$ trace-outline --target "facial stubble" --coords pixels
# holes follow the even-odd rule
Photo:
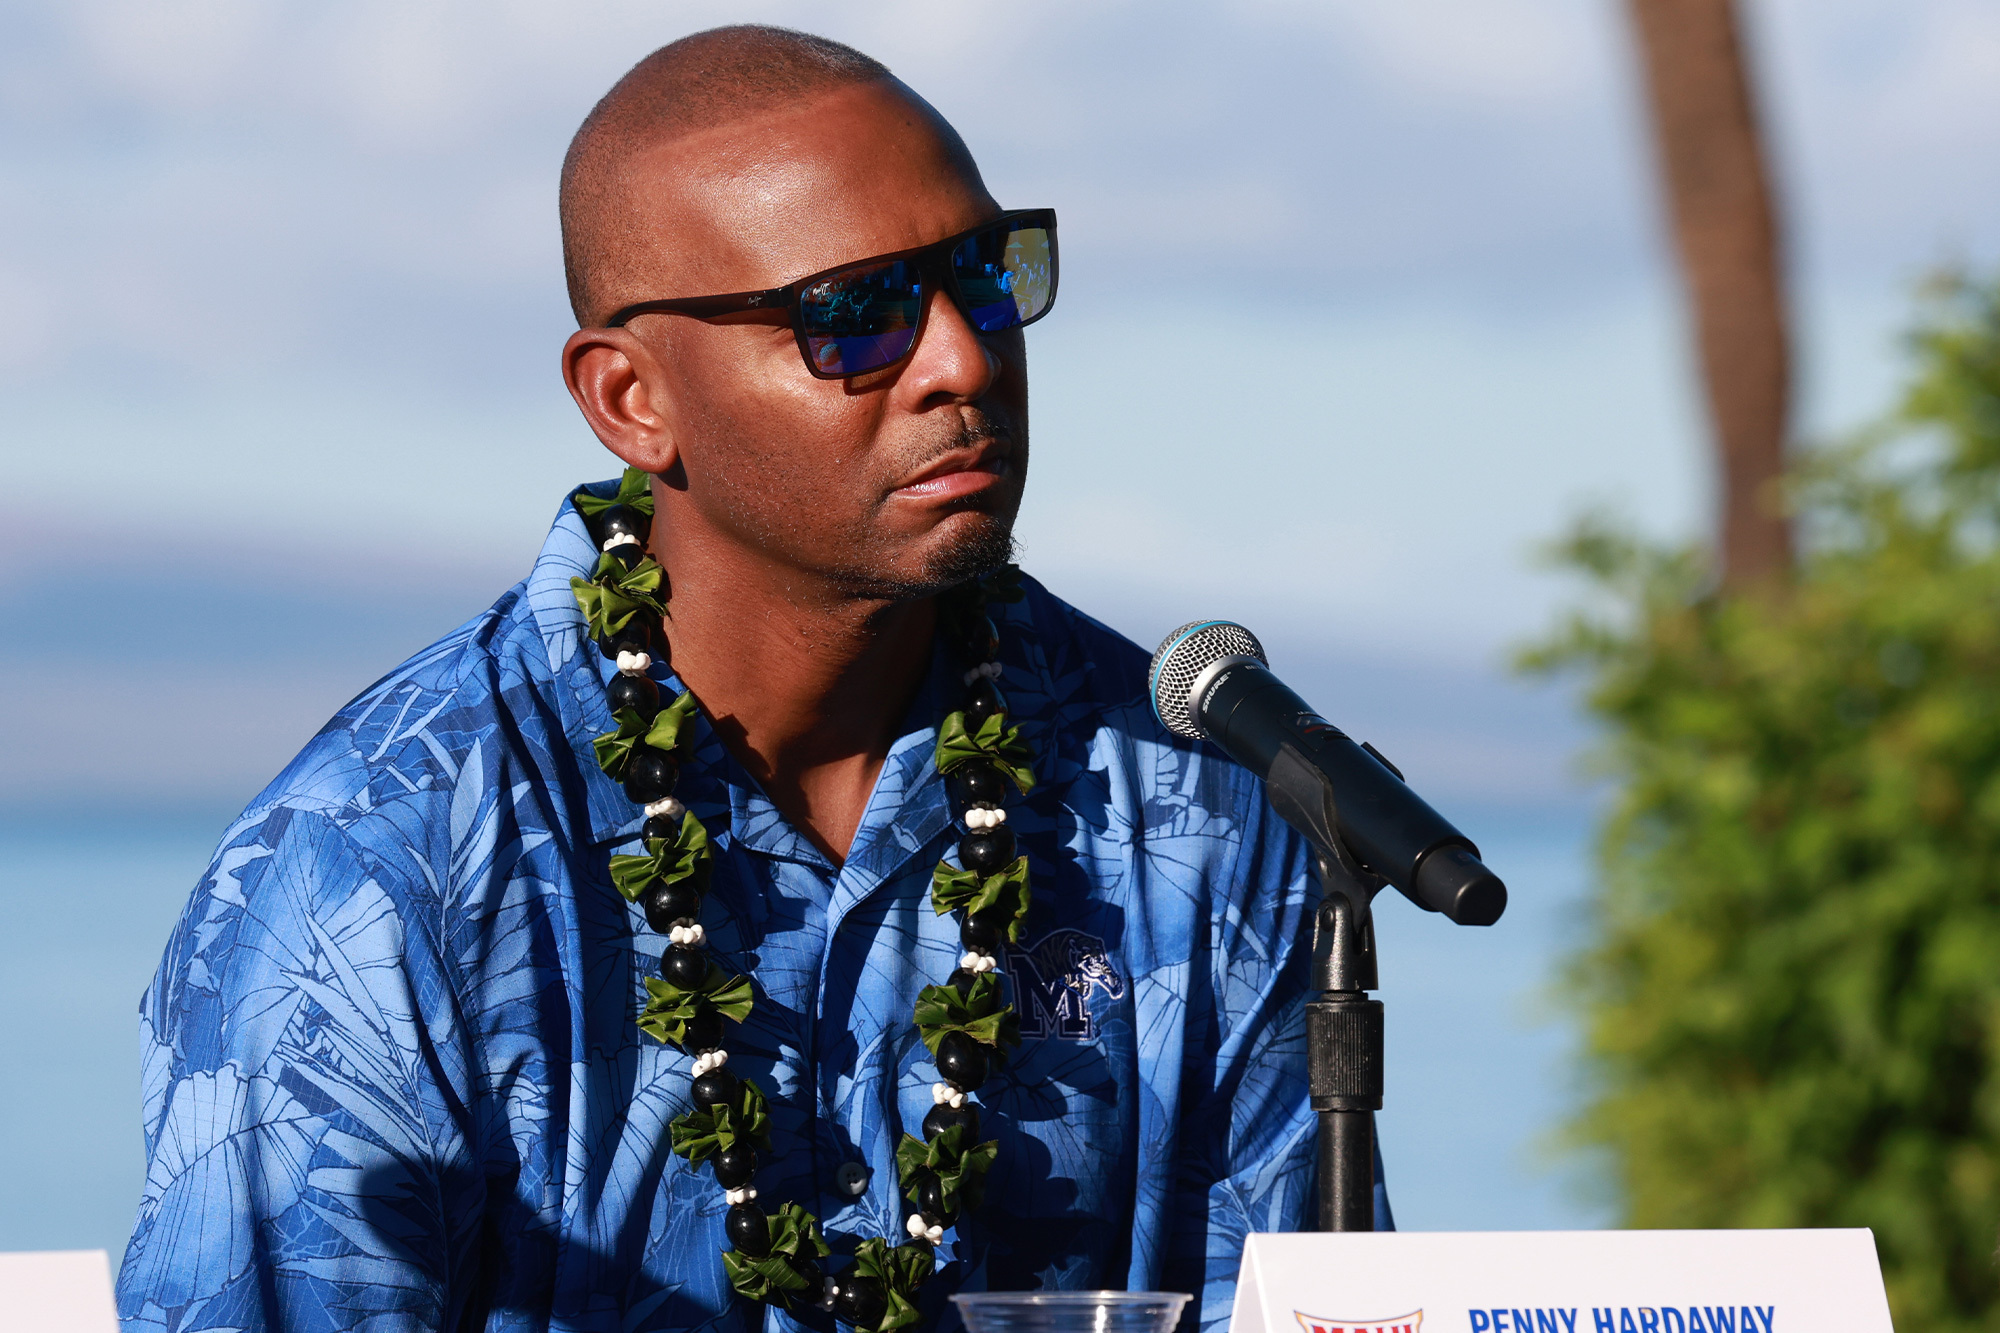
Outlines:
[[[881,512],[897,500],[883,495],[845,532],[831,536],[811,521],[816,503],[811,496],[837,490],[810,475],[779,468],[758,477],[736,477],[710,491],[737,540],[811,575],[823,594],[845,600],[901,603],[932,597],[999,568],[1013,559],[1017,548],[1012,530],[1028,463],[1025,433],[1004,428],[977,409],[973,417],[898,473],[905,476],[931,462],[991,440],[1007,442],[1008,481],[955,503],[921,534],[891,532]],[[702,430],[717,458],[783,457],[783,451],[745,437],[736,424],[711,416]],[[774,507],[768,498],[783,491],[790,502]],[[910,569],[912,547],[926,547]]]

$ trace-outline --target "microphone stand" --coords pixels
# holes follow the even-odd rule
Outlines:
[[[1319,994],[1306,1005],[1308,1080],[1312,1107],[1318,1118],[1318,1229],[1324,1231],[1372,1231],[1374,1227],[1374,1112],[1382,1107],[1384,1044],[1383,1005],[1366,994],[1379,986],[1371,903],[1386,882],[1362,869],[1343,853],[1332,857],[1316,849],[1316,864],[1323,895],[1315,920],[1311,988]]]

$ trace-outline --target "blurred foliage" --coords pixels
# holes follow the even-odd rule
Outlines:
[[[1698,551],[1647,546],[1599,519],[1579,527],[1561,553],[1608,595],[1605,614],[1578,614],[1525,659],[1531,671],[1583,670],[1606,740],[1599,756],[1618,793],[1600,839],[1601,884],[1589,941],[1566,981],[1584,1027],[1588,1101],[1570,1129],[1575,1144],[1604,1154],[1628,1225],[1639,1227],[1873,1227],[1899,1327],[1944,1333],[2000,1323],[2000,672],[2000,288],[1957,279],[1936,284],[1914,342],[1916,377],[1895,417],[1859,439],[1808,455],[1789,482],[1803,553],[1790,588],[1723,596]]]

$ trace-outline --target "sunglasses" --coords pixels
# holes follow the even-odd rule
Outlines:
[[[788,309],[800,352],[812,376],[833,380],[886,368],[908,358],[920,337],[929,292],[943,289],[975,331],[990,334],[1026,326],[1047,314],[1055,298],[1058,269],[1054,210],[1015,210],[971,229],[924,246],[840,265],[769,290],[647,301],[622,308],[606,322],[613,329],[647,313],[679,313],[703,319],[751,310]]]

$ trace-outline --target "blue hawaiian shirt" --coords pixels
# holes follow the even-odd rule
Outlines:
[[[586,529],[566,502],[530,575],[490,609],[377,682],[338,714],[226,833],[140,1006],[147,1182],[117,1291],[127,1329],[196,1330],[831,1329],[814,1307],[783,1313],[733,1298],[721,1261],[725,1199],[709,1172],[671,1153],[669,1123],[690,1108],[689,1058],[634,1027],[664,941],[610,885],[607,858],[635,840],[641,813],[592,761],[591,738],[613,728],[603,694],[612,667],[588,640],[568,582],[595,560]],[[1310,1214],[1314,1137],[1304,1078],[1303,1005],[1312,893],[1305,845],[1271,813],[1255,780],[1216,752],[1169,736],[1146,705],[1144,651],[1025,580],[1026,600],[996,608],[1009,710],[1033,748],[1040,782],[1009,814],[1033,870],[1033,914],[1004,963],[1025,1041],[978,1095],[1000,1150],[983,1206],[947,1234],[926,1299],[927,1323],[955,1324],[944,1296],[984,1288],[1175,1288],[1196,1293],[1203,1327],[1226,1323],[1245,1234],[1298,1228]],[[930,874],[957,836],[933,756],[937,725],[961,691],[941,655],[892,746],[844,865],[835,865],[794,829],[702,723],[678,791],[715,837],[717,862],[702,921],[721,962],[755,979],[755,1009],[729,1039],[732,1064],[771,1094],[774,1144],[754,1180],[766,1208],[793,1199],[817,1214],[837,1255],[868,1235],[906,1239],[892,1152],[931,1107],[935,1069],[910,1020],[916,993],[957,965],[957,929],[929,905]]]

